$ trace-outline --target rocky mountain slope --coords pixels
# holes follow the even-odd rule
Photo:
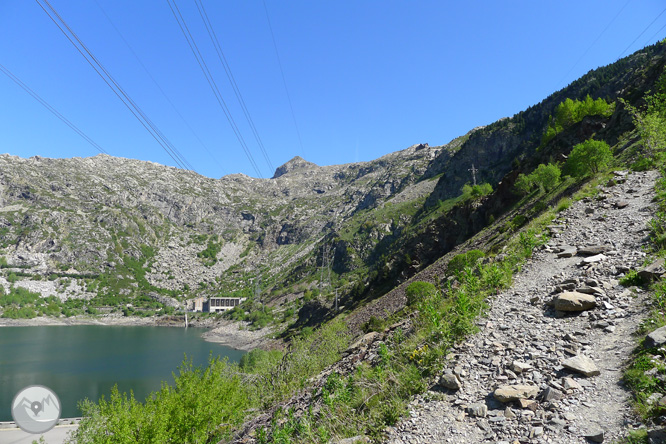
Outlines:
[[[36,275],[97,275],[114,268],[126,255],[137,259],[149,255],[145,278],[154,287],[179,292],[225,283],[232,290],[239,275],[255,277],[260,274],[264,280],[288,271],[313,249],[320,239],[355,213],[376,207],[401,191],[405,196],[441,148],[418,145],[367,163],[321,167],[297,158],[278,168],[273,179],[255,179],[240,174],[213,180],[193,173],[151,163],[100,155],[91,158],[51,159],[36,157],[25,159],[7,155],[0,156],[0,224],[2,232],[2,253],[10,264],[28,269]],[[28,287],[48,292],[46,282],[35,281]],[[419,197],[421,184],[414,193]],[[209,247],[209,254],[201,253]]]

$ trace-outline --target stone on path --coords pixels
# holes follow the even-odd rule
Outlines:
[[[646,348],[652,348],[661,346],[666,344],[666,326],[659,328],[648,334],[646,338],[644,343]]]
[[[545,402],[550,402],[562,399],[563,397],[563,393],[556,389],[551,387],[547,387],[544,391],[542,395],[542,400]]]
[[[608,257],[603,254],[599,254],[593,256],[585,257],[582,262],[584,264],[588,264],[600,262]]]
[[[596,299],[594,296],[574,291],[575,292],[564,292],[556,296],[553,301],[554,308],[559,311],[572,312],[577,312],[587,310],[596,307]]]
[[[475,417],[486,417],[487,413],[488,410],[486,405],[482,403],[476,403],[468,406],[466,410],[469,415]]]
[[[649,265],[638,271],[638,276],[644,280],[650,282],[659,278],[665,273],[666,273],[666,269],[664,265],[665,261],[665,258],[660,258]]]
[[[612,247],[605,245],[596,245],[594,246],[590,246],[579,249],[577,253],[581,256],[594,256],[609,251]]]
[[[441,386],[451,390],[460,390],[461,386],[460,382],[456,375],[450,373],[446,373],[440,377],[439,384]]]
[[[516,385],[504,385],[497,388],[494,392],[494,397],[501,402],[508,402],[535,397],[538,393],[539,389],[537,386],[518,384]]]
[[[600,443],[604,442],[604,430],[600,428],[594,428],[590,430],[583,436],[593,442]]]
[[[582,355],[578,355],[567,359],[562,362],[562,364],[564,367],[575,372],[580,373],[586,376],[595,376],[601,374],[597,367],[595,363],[589,357]]]
[[[513,361],[512,366],[512,370],[517,373],[521,373],[528,370],[532,368],[530,364],[519,361]]]
[[[575,247],[569,246],[563,246],[562,249],[557,255],[558,258],[567,258],[572,257],[577,254],[577,250]]]

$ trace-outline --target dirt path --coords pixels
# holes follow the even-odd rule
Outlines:
[[[648,223],[655,210],[652,200],[656,172],[617,175],[618,185],[602,187],[598,196],[577,202],[561,213],[551,229],[553,235],[547,247],[538,251],[515,277],[513,288],[492,299],[486,318],[479,323],[480,331],[455,349],[446,373],[455,374],[462,385],[459,390],[436,389],[411,402],[411,416],[400,423],[391,431],[387,442],[392,444],[413,443],[586,443],[589,435],[608,442],[625,435],[633,423],[628,394],[621,382],[622,370],[636,343],[632,334],[645,316],[646,293],[635,294],[618,284],[618,280],[624,270],[641,266],[646,257],[643,248],[649,234]],[[568,314],[556,311],[549,304],[556,295],[568,289],[594,294],[597,306],[592,310]],[[498,385],[527,384],[539,393],[529,400],[500,403],[493,394]],[[600,375],[587,377],[563,367],[563,361],[578,355],[588,356],[600,371]],[[604,246],[602,256],[580,250],[591,246]],[[561,258],[558,252],[569,249],[574,256]]]

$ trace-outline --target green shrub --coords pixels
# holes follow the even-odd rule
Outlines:
[[[589,139],[582,143],[575,145],[566,162],[566,169],[573,177],[583,177],[591,174],[595,174],[608,165],[612,159],[612,154],[610,148],[606,142]]]
[[[625,287],[636,286],[640,286],[644,284],[643,280],[638,274],[635,270],[631,270],[619,279],[619,283]]]
[[[491,185],[487,183],[482,184],[470,186],[469,184],[465,184],[462,188],[462,194],[464,199],[475,199],[492,193],[493,189]]]
[[[413,306],[428,297],[432,296],[437,290],[433,284],[428,282],[417,281],[412,283],[406,288],[405,293],[407,300],[407,306]]]
[[[543,146],[566,128],[578,122],[582,121],[584,117],[591,115],[599,115],[609,117],[613,112],[616,104],[607,102],[603,99],[599,98],[594,101],[588,94],[585,99],[581,101],[568,98],[557,106],[555,110],[555,115],[551,119],[548,127],[542,138],[541,146]]]
[[[485,256],[483,252],[479,250],[469,250],[468,252],[459,254],[452,258],[447,267],[447,271],[450,275],[454,275],[459,273],[463,271],[466,267],[474,267],[479,259]]]
[[[18,279],[17,275],[13,272],[11,274],[10,272],[8,276],[7,277],[7,281],[10,283],[14,283],[18,281]]]
[[[568,198],[562,198],[558,203],[556,207],[556,212],[560,212],[570,207],[572,203],[572,199],[567,197]]]
[[[385,323],[382,319],[375,316],[371,316],[369,320],[363,324],[362,329],[365,333],[373,332],[382,332],[385,327]]]
[[[522,214],[518,214],[512,219],[511,224],[511,229],[516,230],[521,227],[527,222],[527,218],[526,216]]]
[[[544,191],[549,191],[556,187],[560,183],[561,169],[556,165],[550,163],[546,165],[541,164],[529,175],[533,177],[532,182]]]
[[[515,183],[515,189],[518,194],[524,195],[528,195],[534,187],[534,183],[533,183],[531,175],[527,175],[520,173]]]

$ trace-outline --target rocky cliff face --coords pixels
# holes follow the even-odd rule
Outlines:
[[[36,157],[24,159],[8,155],[0,155],[0,207],[1,253],[10,264],[30,269],[32,273],[48,276],[54,273],[103,273],[114,268],[126,257],[139,259],[149,251],[151,258],[145,277],[153,286],[173,290],[195,289],[208,284],[237,281],[239,276],[264,274],[264,281],[274,275],[288,274],[293,264],[310,252],[321,238],[357,212],[376,207],[416,182],[440,149],[414,146],[371,162],[321,167],[297,157],[277,169],[273,179],[256,179],[238,174],[214,180],[193,173],[152,163],[100,155],[91,158],[51,159]]]

